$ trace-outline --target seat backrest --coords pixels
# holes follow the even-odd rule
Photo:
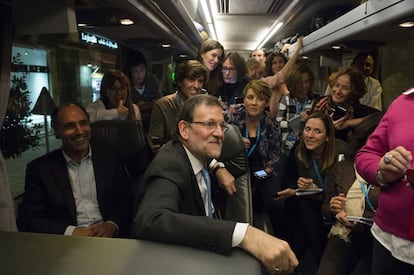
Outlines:
[[[245,172],[235,179],[236,183],[237,192],[231,196],[227,196],[227,199],[224,219],[241,222],[246,222],[253,225],[252,195],[247,156],[242,137],[238,128],[234,125],[229,125],[229,127],[225,134],[222,150],[219,161],[225,162],[231,165],[234,165]]]
[[[143,174],[154,156],[150,148],[147,134],[141,125],[137,121],[125,120],[102,120],[91,123],[92,132],[91,139],[91,145],[104,146],[109,147],[117,153],[124,163],[126,172],[131,180],[134,180],[139,176]]]

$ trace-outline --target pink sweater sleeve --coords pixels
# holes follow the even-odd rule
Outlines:
[[[371,135],[364,146],[359,150],[356,156],[356,167],[359,174],[371,184],[376,184],[376,172],[379,167],[379,163],[383,155],[390,150],[388,139],[389,138],[388,133],[389,120],[388,117],[389,113],[384,115],[384,116],[377,127]]]

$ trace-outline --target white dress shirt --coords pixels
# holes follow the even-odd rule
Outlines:
[[[76,207],[77,221],[77,225],[71,225],[67,227],[64,233],[66,235],[71,235],[76,227],[87,227],[92,224],[104,222],[100,211],[97,199],[96,185],[92,160],[92,149],[90,148],[87,156],[81,160],[79,164],[73,160],[62,151],[66,162],[71,186]]]
[[[196,177],[199,189],[201,194],[205,209],[205,213],[208,213],[208,203],[207,186],[203,179],[201,171],[205,165],[199,160],[184,146],[183,146],[192,166],[193,172]],[[243,239],[247,231],[248,223],[241,223],[237,222],[233,232],[232,241],[232,247],[239,246]],[[212,204],[213,212],[214,214],[214,207]]]

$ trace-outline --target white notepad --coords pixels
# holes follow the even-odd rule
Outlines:
[[[313,188],[311,189],[296,189],[296,196],[302,196],[311,195],[319,193],[320,193],[324,190],[321,188]]]

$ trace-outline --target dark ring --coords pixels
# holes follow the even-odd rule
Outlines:
[[[390,164],[392,160],[393,156],[393,155],[389,153],[385,155],[384,158],[384,163],[386,164]]]

